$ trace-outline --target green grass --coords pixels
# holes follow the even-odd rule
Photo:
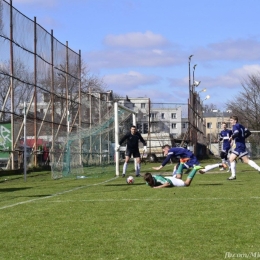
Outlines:
[[[115,178],[114,171],[94,177],[83,179],[68,179],[52,180],[50,173],[46,172],[29,174],[25,183],[23,176],[0,176],[0,202],[1,248],[0,259],[56,259],[102,259],[106,260],[113,259],[199,259],[224,259],[227,252],[234,254],[246,254],[260,252],[259,220],[260,216],[260,174],[246,164],[237,163],[237,181],[226,181],[230,174],[221,172],[217,169],[203,175],[197,174],[190,187],[182,188],[152,189],[145,185],[142,178],[135,178],[135,185],[127,185],[124,178]],[[151,167],[159,164],[142,164],[142,172],[151,171]],[[163,170],[171,173],[173,166],[168,164]],[[128,169],[128,174],[135,175],[131,164]],[[204,166],[214,161],[203,161]],[[234,256],[227,259],[237,259],[238,255]]]

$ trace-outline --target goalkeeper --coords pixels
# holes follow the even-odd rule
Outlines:
[[[147,151],[146,142],[141,135],[138,131],[137,131],[136,126],[131,125],[130,132],[125,135],[119,142],[119,145],[116,146],[116,151],[119,151],[121,145],[126,141],[126,145],[125,160],[123,167],[123,170],[122,177],[125,177],[126,172],[128,164],[129,161],[132,155],[136,160],[136,177],[140,177],[140,171],[141,167],[140,164],[141,164],[139,148],[139,141],[143,142],[144,148],[143,147],[145,153]]]

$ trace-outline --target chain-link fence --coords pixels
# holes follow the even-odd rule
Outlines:
[[[68,132],[75,131],[75,125],[81,125],[82,106],[81,105],[81,54],[75,52],[68,47],[68,42],[64,44],[58,41],[53,35],[53,30],[50,34],[36,22],[36,18],[32,20],[25,16],[11,5],[12,1],[8,3],[2,0],[0,2],[0,83],[1,87],[0,100],[0,122],[1,126],[0,139],[0,158],[2,162],[8,156],[8,167],[13,168],[20,167],[21,156],[23,153],[24,141],[29,148],[27,155],[31,154],[29,161],[35,164],[44,163],[41,161],[47,158],[43,155],[45,148],[51,149],[66,136]],[[26,129],[25,126],[24,114],[26,114]]]

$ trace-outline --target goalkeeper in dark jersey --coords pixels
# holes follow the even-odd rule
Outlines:
[[[116,152],[117,150],[118,152],[120,147],[126,140],[125,164],[124,162],[123,168],[123,172],[122,177],[125,177],[126,172],[129,160],[133,154],[133,158],[135,158],[136,162],[136,177],[142,176],[140,174],[141,165],[140,167],[140,163],[141,164],[139,148],[139,141],[141,141],[143,143],[144,147],[144,152],[146,152],[147,151],[146,142],[138,131],[137,132],[136,126],[131,126],[130,132],[125,135],[119,142],[119,144],[116,148]]]

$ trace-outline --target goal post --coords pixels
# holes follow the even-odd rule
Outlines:
[[[129,112],[131,115],[132,113],[132,125],[136,125],[136,112],[121,105],[116,102],[114,104],[115,126],[115,146],[116,148],[119,144],[119,123],[120,125],[119,117],[120,109]],[[120,151],[116,151],[115,154],[115,158],[116,166],[115,170],[116,172],[116,176],[119,176],[120,174],[120,155]]]
[[[108,172],[115,171],[116,176],[119,176],[120,153],[115,151],[115,147],[119,144],[119,139],[134,121],[136,113],[134,111],[115,102],[107,109],[107,105],[104,101],[104,106],[96,107],[96,111],[100,109],[97,114],[102,116],[95,119],[97,120],[88,127],[77,127],[74,132],[67,133],[65,130],[59,134],[54,142],[59,144],[58,148],[52,150],[53,161],[51,162],[52,174],[52,179],[58,179],[64,177],[83,177],[96,176]]]

